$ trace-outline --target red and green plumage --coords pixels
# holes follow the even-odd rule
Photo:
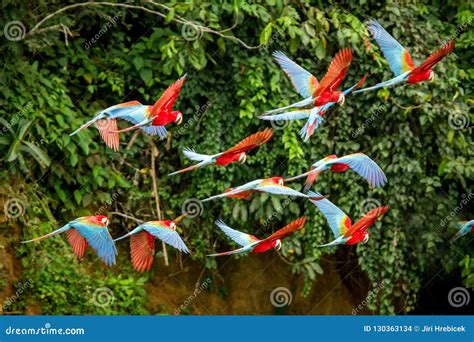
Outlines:
[[[268,128],[263,131],[258,132],[247,137],[231,148],[223,152],[213,155],[209,155],[196,153],[193,149],[185,149],[183,152],[186,157],[199,163],[196,164],[169,174],[172,175],[183,173],[208,165],[213,165],[225,166],[231,163],[240,161],[243,163],[246,161],[247,153],[256,148],[268,142],[271,138],[273,134],[271,129]]]
[[[136,271],[141,272],[150,271],[155,253],[155,241],[157,238],[177,249],[182,252],[189,253],[189,250],[176,231],[176,226],[175,222],[168,220],[161,220],[159,221],[150,221],[142,224],[135,228],[127,234],[115,240],[116,241],[129,237],[130,237],[131,260],[133,266]]]
[[[65,232],[67,236],[68,241],[72,247],[74,253],[78,258],[82,258],[84,256],[87,246],[90,246],[104,262],[107,265],[111,265],[115,264],[115,259],[117,252],[115,245],[108,231],[107,227],[109,222],[107,216],[87,216],[85,217],[81,217],[69,222],[64,226],[48,234],[31,240],[25,241],[23,243],[38,241]]]
[[[281,240],[286,237],[303,228],[306,222],[306,217],[302,217],[297,219],[281,229],[272,234],[266,238],[261,240],[254,236],[233,229],[228,226],[222,221],[216,221],[216,224],[225,234],[242,247],[232,251],[208,255],[209,256],[218,256],[238,254],[249,252],[258,253],[262,253],[274,248],[281,249]]]

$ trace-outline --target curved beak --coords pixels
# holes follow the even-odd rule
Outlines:
[[[431,72],[429,79],[429,80],[431,83],[435,81],[435,73],[433,72]]]
[[[180,114],[177,116],[176,123],[176,124],[180,125],[183,121],[183,116],[184,115]]]
[[[342,94],[338,102],[341,106],[344,106],[345,102],[345,96]]]
[[[242,160],[241,158],[241,163],[244,164],[245,163],[247,159],[247,156],[248,155],[244,154]]]

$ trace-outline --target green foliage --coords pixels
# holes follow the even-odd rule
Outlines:
[[[0,124],[7,128],[0,133],[1,180],[5,183],[7,196],[27,198],[27,214],[21,218],[24,239],[39,236],[80,215],[118,211],[146,220],[158,217],[152,198],[150,171],[150,140],[140,133],[129,148],[125,148],[133,133],[123,134],[120,154],[107,149],[93,127],[72,137],[68,135],[100,109],[132,99],[152,104],[169,84],[186,72],[189,77],[175,106],[185,113],[185,126],[171,128],[171,137],[165,141],[153,140],[159,151],[156,165],[162,211],[166,218],[180,217],[183,202],[190,198],[203,198],[257,178],[292,175],[306,170],[313,162],[331,153],[341,155],[361,151],[375,159],[384,169],[390,183],[383,189],[370,189],[354,172],[323,174],[315,186],[355,219],[365,213],[360,203],[368,197],[391,206],[389,213],[371,229],[370,243],[356,247],[359,264],[374,287],[384,281],[385,287],[378,293],[376,311],[387,314],[413,310],[427,271],[441,264],[446,257],[460,264],[467,286],[472,287],[472,246],[464,253],[455,253],[447,241],[454,229],[440,224],[461,202],[461,194],[472,192],[473,163],[472,128],[452,129],[449,116],[468,113],[474,70],[472,66],[472,5],[445,5],[441,8],[417,2],[311,4],[307,1],[234,1],[214,2],[198,0],[184,3],[168,2],[165,19],[137,10],[105,7],[81,8],[77,13],[67,10],[43,25],[64,24],[75,33],[65,45],[63,31],[49,30],[32,34],[19,41],[2,40],[3,71],[0,75]],[[457,36],[455,53],[436,66],[436,83],[396,87],[349,97],[345,106],[326,113],[325,122],[306,145],[297,134],[304,122],[295,122],[276,132],[270,142],[251,155],[247,164],[224,168],[212,167],[168,178],[166,174],[190,163],[179,151],[188,146],[205,153],[215,153],[266,126],[256,117],[267,110],[296,101],[298,96],[271,58],[271,51],[282,50],[321,79],[332,56],[343,47],[352,47],[355,57],[344,86],[355,83],[365,72],[369,73],[368,86],[393,76],[374,42],[368,50],[364,19],[379,16],[385,27],[407,47],[418,62],[451,37]],[[26,279],[32,278],[34,291],[29,291],[27,300],[40,302],[44,314],[98,314],[146,313],[146,294],[142,286],[148,280],[131,271],[126,244],[121,245],[118,266],[107,270],[91,252],[80,262],[73,258],[65,241],[58,237],[19,248]],[[323,270],[320,264],[321,255],[335,251],[316,247],[331,238],[327,224],[312,204],[297,200],[285,205],[284,199],[262,195],[249,202],[225,201],[206,203],[201,217],[182,220],[180,232],[193,251],[193,258],[205,262],[207,267],[217,269],[217,262],[203,257],[228,242],[217,234],[212,222],[221,216],[230,226],[255,228],[255,234],[263,237],[302,214],[309,216],[305,234],[298,234],[284,242],[283,256],[290,264],[293,272],[306,276],[305,294]],[[15,19],[27,24],[29,29],[61,3],[3,2],[0,27]],[[92,300],[94,288],[111,288],[116,300],[106,308],[95,305]],[[111,234],[116,237],[135,223],[112,216]],[[224,34],[195,31],[193,40],[188,31],[197,28],[176,23],[180,17]],[[118,17],[95,43],[90,41],[114,17]],[[258,49],[246,49],[235,37]]]

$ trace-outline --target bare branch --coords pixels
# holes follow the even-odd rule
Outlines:
[[[122,3],[114,3],[101,1],[99,2],[87,2],[72,4],[59,9],[52,13],[51,13],[38,22],[27,34],[27,36],[31,36],[53,30],[57,30],[59,25],[63,29],[66,37],[67,37],[66,33],[70,33],[69,29],[63,24],[55,25],[39,29],[43,24],[60,14],[69,10],[82,7],[115,7],[138,10],[164,18],[167,16],[164,13],[141,6],[137,5]],[[256,49],[262,45],[251,46],[240,39],[234,36],[224,34],[237,26],[237,21],[229,28],[218,31],[188,20],[178,15],[176,15],[170,20],[174,22],[185,25],[191,25],[203,33],[209,33],[237,43],[248,49]],[[162,4],[155,3],[154,1],[148,1],[146,2],[170,11],[172,9]]]

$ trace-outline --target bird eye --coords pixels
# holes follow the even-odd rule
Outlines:
[[[284,183],[282,179],[280,179],[278,183],[280,184],[278,185],[284,185]]]

